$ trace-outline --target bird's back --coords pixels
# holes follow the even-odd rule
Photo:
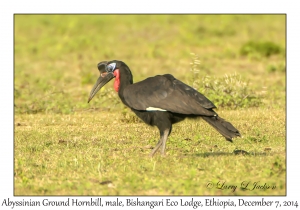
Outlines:
[[[125,88],[124,93],[124,98],[127,104],[132,108],[138,110],[146,110],[150,107],[168,111],[176,113],[187,114],[191,114],[209,116],[214,116],[215,114],[211,109],[215,108],[214,104],[202,94],[197,91],[193,88],[189,86],[178,80],[168,73],[164,75],[158,75],[133,84]]]

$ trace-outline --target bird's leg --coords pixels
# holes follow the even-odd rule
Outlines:
[[[157,152],[158,148],[162,145],[163,141],[162,140],[162,135],[161,137],[157,144],[152,151],[151,150],[150,157],[151,157]]]
[[[157,144],[152,151],[151,150],[150,157],[151,157],[156,153],[160,146],[161,147],[163,145],[161,153],[162,151],[162,155],[165,149],[165,146],[166,140],[169,134],[169,129],[166,129],[164,132],[160,131],[160,139]]]
[[[168,137],[171,132],[171,127],[170,129],[166,129],[163,134],[162,142],[161,153],[164,157],[165,154],[166,142]]]

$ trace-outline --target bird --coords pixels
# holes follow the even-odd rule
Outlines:
[[[99,71],[100,75],[90,93],[88,100],[88,104],[98,91],[111,80],[114,79],[114,88],[123,104],[130,108],[139,118],[147,124],[158,128],[160,134],[160,138],[158,142],[151,152],[150,158],[161,148],[161,155],[166,156],[166,141],[172,130],[172,125],[182,121],[186,118],[202,118],[222,135],[227,141],[232,142],[232,138],[241,136],[240,132],[229,122],[219,116],[214,110],[216,107],[211,101],[198,91],[188,85],[177,79],[172,74],[157,75],[146,79],[139,82],[133,83],[133,78],[131,70],[123,61],[117,60],[99,62],[97,66]]]

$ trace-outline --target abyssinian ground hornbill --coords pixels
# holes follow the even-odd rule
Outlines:
[[[172,124],[179,122],[187,118],[201,117],[213,127],[229,141],[232,142],[232,138],[240,135],[239,131],[230,123],[218,116],[218,114],[212,109],[217,107],[202,94],[191,87],[178,80],[169,74],[154,76],[133,84],[133,77],[129,68],[124,62],[116,60],[104,61],[98,64],[98,68],[100,72],[100,76],[91,91],[88,101],[89,103],[97,92],[107,83],[112,79],[115,78],[114,87],[123,103],[127,106],[141,119],[146,123],[152,126],[157,126],[160,132],[160,137],[159,141],[150,154],[152,157],[161,146],[161,154],[165,155],[166,142],[167,138],[170,134],[172,129]]]

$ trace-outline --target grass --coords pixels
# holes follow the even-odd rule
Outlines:
[[[279,195],[285,194],[285,137],[284,112],[280,111],[269,113],[255,109],[240,111],[241,117],[237,117],[235,111],[225,111],[219,113],[232,121],[243,132],[244,138],[236,139],[233,144],[226,142],[221,136],[202,120],[188,120],[175,126],[167,144],[167,157],[163,158],[158,153],[152,160],[148,156],[159,137],[157,130],[141,123],[122,123],[118,112],[100,112],[96,117],[94,112],[78,113],[71,115],[23,115],[16,117],[15,121],[20,124],[16,127],[15,152],[15,194],[40,194],[97,195],[101,194],[108,195],[226,195],[258,194],[263,195],[274,194]],[[207,189],[205,184],[211,181],[215,183],[224,180],[229,184],[239,185],[244,181],[267,183],[271,185],[276,185],[276,190],[268,190],[244,191],[238,188],[234,193],[229,190]],[[250,155],[233,155],[234,149],[241,149],[247,151]],[[248,123],[259,119],[269,123],[263,124],[259,123],[255,125]],[[111,185],[100,185],[106,181],[111,181]]]
[[[285,74],[285,15],[70,15],[15,15],[15,114],[14,169],[15,195],[285,195],[286,191]],[[127,63],[133,72],[135,82],[157,74],[171,73],[177,78],[193,86],[196,80],[210,76],[212,84],[221,92],[221,86],[212,82],[221,80],[228,75],[239,74],[239,79],[246,82],[246,89],[251,90],[251,94],[262,96],[259,106],[220,106],[217,113],[234,124],[242,132],[243,138],[235,139],[233,144],[226,141],[212,128],[202,120],[187,120],[174,126],[173,131],[167,142],[167,157],[162,157],[158,153],[152,160],[147,156],[159,138],[158,130],[148,126],[136,119],[132,113],[121,104],[110,83],[95,97],[91,103],[87,104],[88,95],[98,76],[96,66],[99,61],[119,59]],[[208,91],[205,95],[215,101],[228,99],[228,95],[222,99],[217,92]],[[249,190],[255,181],[262,185],[266,184],[277,188]],[[199,61],[195,67],[190,65],[194,58],[189,53],[197,53]],[[242,190],[240,186],[244,181],[249,183],[247,190]],[[235,154],[236,149],[246,151],[247,155]],[[191,68],[197,68],[197,72],[191,72]],[[233,100],[240,100],[237,94]],[[230,186],[238,186],[234,191]]]

